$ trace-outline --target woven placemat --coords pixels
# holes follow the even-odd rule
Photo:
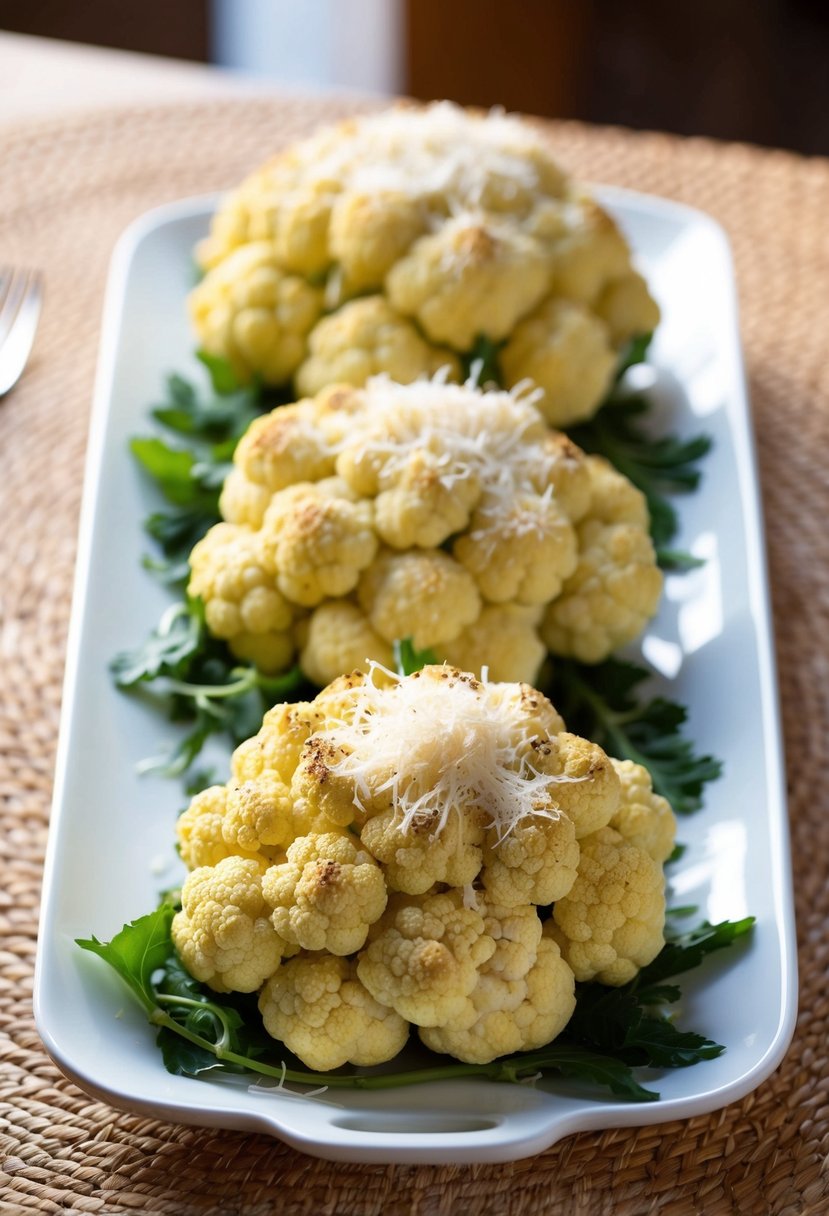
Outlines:
[[[0,1212],[199,1214],[372,1214],[587,1213],[815,1216],[829,1212],[829,1063],[827,1056],[829,945],[829,807],[823,773],[829,761],[829,476],[829,369],[825,352],[829,321],[829,162],[702,141],[554,123],[547,128],[563,162],[580,176],[670,196],[711,212],[725,226],[733,243],[740,288],[743,329],[762,471],[788,760],[801,970],[801,1012],[794,1042],[781,1069],[746,1099],[709,1116],[653,1127],[572,1136],[534,1159],[486,1167],[391,1167],[329,1164],[301,1155],[267,1136],[178,1127],[123,1113],[91,1100],[61,1076],[41,1047],[30,1009],[41,865],[46,837],[85,442],[108,258],[120,230],[145,209],[173,199],[229,186],[283,141],[357,105],[352,100],[247,100],[100,114],[0,131],[0,261],[33,263],[45,270],[47,295],[36,353],[23,382],[0,408],[1,561],[0,791],[2,795],[0,923]]]

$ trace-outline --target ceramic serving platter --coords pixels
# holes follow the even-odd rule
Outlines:
[[[191,1079],[166,1073],[151,1029],[113,971],[74,944],[76,937],[111,938],[123,924],[154,908],[159,892],[179,879],[173,826],[184,797],[174,782],[136,775],[136,763],[168,742],[171,729],[152,709],[114,689],[107,670],[110,657],[146,636],[169,599],[141,567],[143,516],[154,507],[153,495],[128,456],[128,437],[148,429],[147,409],[160,395],[165,374],[195,367],[183,299],[192,282],[192,247],[207,227],[214,199],[190,200],[149,213],[126,231],[114,256],[107,296],[88,459],[36,977],[35,1007],[39,1030],[55,1062],[82,1088],[115,1106],[174,1121],[270,1133],[307,1152],[331,1159],[377,1162],[466,1162],[506,1160],[536,1153],[574,1131],[663,1121],[705,1113],[739,1098],[760,1083],[780,1062],[791,1036],[796,1012],[796,958],[782,755],[757,470],[740,348],[732,264],[725,236],[709,217],[661,199],[602,188],[598,193],[627,234],[664,312],[648,368],[637,369],[656,405],[656,416],[684,435],[704,430],[714,439],[701,491],[680,500],[682,527],[677,543],[705,560],[700,569],[667,578],[663,605],[640,647],[667,693],[690,709],[689,733],[698,749],[724,758],[724,775],[708,788],[704,811],[680,821],[678,838],[689,847],[672,872],[672,902],[693,905],[711,922],[753,914],[758,919],[752,940],[712,958],[684,980],[680,1022],[727,1045],[718,1060],[641,1078],[662,1095],[657,1103],[634,1104],[552,1077],[531,1087],[463,1080],[381,1092],[332,1091],[309,1098],[238,1078]],[[226,767],[228,752],[212,757]]]

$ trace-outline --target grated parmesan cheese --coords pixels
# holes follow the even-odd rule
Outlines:
[[[430,821],[433,836],[440,834],[454,809],[478,809],[500,842],[526,817],[558,818],[560,813],[551,792],[553,785],[571,779],[542,774],[530,765],[527,748],[521,745],[526,726],[517,701],[487,695],[489,686],[449,666],[432,666],[402,678],[373,663],[368,680],[350,693],[348,719],[335,720],[318,731],[341,755],[329,771],[354,783],[354,803],[364,811],[370,799],[388,793],[403,832],[416,822]]]

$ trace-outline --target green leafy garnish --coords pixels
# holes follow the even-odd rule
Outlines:
[[[428,665],[434,664],[438,662],[434,652],[428,649],[420,651],[416,650],[410,638],[396,640],[393,645],[393,650],[397,674],[404,677],[410,675]]]
[[[568,660],[555,660],[550,693],[571,731],[593,740],[616,759],[628,759],[645,766],[650,772],[655,790],[667,798],[677,813],[686,814],[697,810],[701,804],[703,786],[721,775],[722,762],[708,755],[696,756],[692,743],[680,732],[688,715],[684,707],[661,696],[643,698],[639,687],[652,675],[646,669],[626,661],[612,659],[595,666],[584,666]]]
[[[646,362],[648,353],[653,337],[653,333],[647,333],[633,336],[623,348],[620,355],[616,373],[616,384],[620,381],[628,370],[635,365]]]
[[[684,1067],[721,1055],[724,1047],[697,1033],[679,1030],[670,1018],[652,1012],[658,1005],[679,1001],[681,994],[680,987],[663,981],[699,966],[707,954],[729,945],[750,932],[755,918],[749,917],[735,922],[726,921],[714,926],[706,923],[667,942],[655,960],[640,971],[631,983],[617,988],[609,988],[599,984],[578,984],[576,1010],[565,1032],[565,1038],[602,1049],[630,1065],[673,1068]]]
[[[141,762],[141,772],[155,771],[167,776],[180,776],[190,768],[210,735],[224,734],[234,746],[257,733],[266,709],[301,689],[305,682],[299,667],[277,676],[266,676],[253,665],[240,665],[224,643],[210,636],[206,628],[202,601],[190,597],[184,603],[171,605],[142,647],[116,655],[110,667],[119,688],[149,690],[164,703],[170,721],[192,723],[190,731],[167,751]]]
[[[506,342],[496,342],[480,333],[469,351],[462,356],[462,364],[464,380],[468,379],[474,375],[476,384],[483,388],[490,384],[503,388],[503,379],[499,360],[500,352]]]
[[[679,990],[660,981],[699,964],[705,954],[729,944],[749,931],[752,919],[713,926],[705,925],[669,943],[654,962],[626,987],[612,990],[595,984],[578,986],[576,1012],[562,1036],[544,1049],[503,1058],[486,1065],[431,1063],[402,1072],[340,1070],[326,1074],[289,1066],[274,1059],[275,1044],[262,1030],[253,997],[235,996],[220,997],[187,974],[174,950],[170,930],[175,907],[167,900],[153,912],[126,925],[108,944],[93,938],[76,940],[79,946],[98,955],[116,970],[157,1028],[165,1068],[177,1075],[198,1076],[208,1071],[247,1072],[297,1084],[335,1088],[386,1089],[441,1080],[471,1077],[514,1083],[528,1082],[550,1072],[604,1086],[617,1095],[635,1101],[655,1101],[659,1094],[638,1084],[632,1066],[684,1067],[719,1054],[724,1048],[696,1034],[677,1030],[671,1022],[648,1011],[656,1003],[678,1000]]]
[[[665,551],[678,530],[677,512],[669,500],[670,495],[694,490],[698,486],[701,474],[697,464],[711,449],[711,439],[703,434],[685,440],[674,436],[655,437],[647,433],[642,424],[651,407],[646,397],[634,396],[626,398],[612,397],[590,421],[569,430],[570,437],[586,451],[604,456],[645,494],[650,514],[651,532],[656,548]]]

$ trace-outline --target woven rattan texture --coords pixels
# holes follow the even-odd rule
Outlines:
[[[36,355],[22,383],[0,408],[0,468],[2,472],[0,754],[2,880],[0,889],[0,1213],[155,1213],[166,1216],[334,1214],[587,1213],[818,1216],[829,1211],[829,991],[829,883],[829,806],[823,774],[829,762],[829,481],[826,476],[829,447],[829,163],[735,146],[551,123],[548,130],[563,162],[579,175],[684,200],[717,216],[734,244],[766,511],[788,763],[801,970],[801,1013],[793,1045],[779,1072],[737,1105],[684,1123],[573,1136],[535,1159],[489,1167],[378,1167],[319,1163],[265,1136],[177,1127],[122,1113],[92,1101],[61,1077],[40,1046],[30,1007],[42,855],[45,844],[86,437],[107,264],[116,236],[138,213],[168,200],[229,186],[285,140],[355,106],[354,102],[248,100],[105,114],[13,129],[0,135],[0,261],[32,263],[45,270],[47,295]]]

